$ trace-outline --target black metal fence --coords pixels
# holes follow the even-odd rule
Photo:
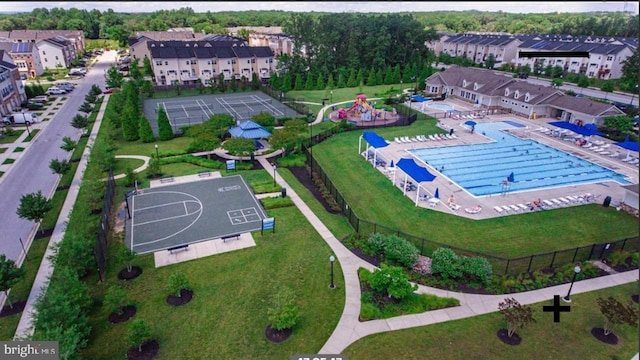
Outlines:
[[[340,206],[342,213],[347,219],[356,233],[364,235],[379,233],[387,235],[393,234],[406,239],[414,244],[423,256],[431,256],[436,249],[443,247],[450,248],[457,254],[472,257],[480,256],[486,258],[492,265],[494,274],[516,275],[524,272],[561,267],[567,264],[605,258],[613,250],[624,250],[630,252],[640,252],[640,237],[627,238],[615,241],[595,244],[544,253],[540,253],[516,258],[506,258],[465,249],[434,241],[418,236],[410,234],[360,218],[354,211],[323,169],[311,155],[305,143],[303,149],[307,156],[307,162],[311,169],[322,180],[328,191]],[[313,135],[310,141],[312,145],[319,143],[334,135],[336,131],[332,129]]]
[[[94,254],[100,278],[101,281],[105,281],[106,277],[107,242],[112,208],[115,191],[115,181],[111,167],[108,172],[108,176],[100,222],[100,227],[97,234],[96,243],[94,250]]]
[[[303,103],[304,99],[297,99],[288,97],[284,95],[284,93],[277,89],[275,89],[270,86],[264,86],[259,89],[269,96],[275,99],[293,109],[299,113],[306,115],[310,113],[309,107]]]

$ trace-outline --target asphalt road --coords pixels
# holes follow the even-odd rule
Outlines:
[[[54,194],[60,176],[51,172],[49,165],[50,161],[55,158],[62,160],[68,157],[69,153],[61,148],[63,137],[68,136],[77,141],[81,133],[70,125],[71,119],[76,115],[92,85],[97,84],[104,90],[105,80],[104,75],[106,71],[116,59],[116,51],[109,51],[99,57],[97,62],[89,69],[85,78],[72,81],[78,85],[70,94],[65,95],[68,99],[22,154],[20,158],[14,163],[10,171],[3,175],[4,179],[0,183],[0,211],[4,214],[0,218],[0,254],[5,254],[7,258],[15,260],[20,265],[24,256],[20,238],[24,244],[27,250],[31,243],[37,224],[31,221],[19,218],[16,212],[19,206],[21,197],[25,194],[41,191],[43,195],[49,198]],[[68,219],[60,219],[58,225]]]

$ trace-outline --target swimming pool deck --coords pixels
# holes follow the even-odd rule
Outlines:
[[[495,195],[475,197],[451,181],[436,170],[428,168],[436,177],[434,181],[421,183],[420,195],[427,193],[432,196],[435,189],[439,188],[440,203],[432,207],[427,201],[418,201],[418,206],[477,220],[526,213],[530,210],[499,212],[494,210],[494,206],[505,206],[523,204],[539,199],[548,200],[569,196],[581,196],[587,193],[597,196],[594,203],[602,204],[606,196],[611,196],[611,206],[615,207],[622,202],[625,192],[623,186],[614,181],[575,185],[518,192],[508,192],[503,195]],[[578,146],[571,142],[552,137],[536,131],[541,125],[553,129],[557,127],[547,124],[557,120],[546,118],[535,120],[528,120],[508,113],[508,115],[493,115],[474,120],[478,123],[512,120],[527,127],[511,129],[510,133],[519,137],[533,139],[541,143],[564,151],[575,156],[592,162],[625,175],[630,182],[638,184],[638,167],[607,156],[599,154]],[[398,144],[392,139],[385,139],[391,143],[387,147],[378,149],[379,156],[389,163],[392,159],[396,164],[401,158],[413,157],[406,150],[422,148],[482,143],[494,141],[478,133],[471,133],[468,128],[461,125],[466,121],[450,118],[439,119],[441,127],[446,130],[453,128],[458,138],[449,140],[412,142]],[[456,204],[460,206],[456,212],[446,204],[451,195],[455,196]],[[465,208],[472,208],[478,205],[482,206],[482,211],[473,215],[465,212]],[[453,107],[462,110],[474,110],[471,106],[464,107],[458,101]],[[404,180],[404,173],[397,169],[396,184]],[[405,195],[415,203],[416,191],[407,191]],[[602,137],[592,137],[609,143],[613,141]],[[581,206],[579,203],[553,207]],[[420,134],[406,133],[410,138]],[[386,174],[392,182],[393,177],[390,172]],[[377,167],[381,172],[385,172],[385,167]],[[620,147],[620,152],[624,154],[625,150]],[[617,150],[618,146],[610,145]],[[398,184],[398,190],[402,191]]]

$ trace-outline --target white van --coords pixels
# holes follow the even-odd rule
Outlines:
[[[74,85],[70,82],[59,81],[54,84],[54,86],[58,88],[63,89],[69,92],[73,90],[74,89]]]
[[[28,113],[14,113],[3,118],[3,122],[7,125],[16,124],[25,124],[30,125],[38,121],[37,116],[33,113]]]
[[[68,91],[66,90],[55,87],[51,87],[44,92],[48,95],[60,95],[67,94]]]

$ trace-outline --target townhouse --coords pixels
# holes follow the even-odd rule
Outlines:
[[[0,50],[0,115],[5,116],[20,110],[21,104],[27,101],[26,93],[23,86],[17,66],[12,63],[10,55],[5,50]]]
[[[279,55],[285,54],[289,55],[293,54],[294,45],[291,36],[282,32],[282,27],[276,26],[255,26],[251,27],[234,27],[226,28],[227,32],[232,36],[238,36],[238,32],[242,29],[247,29],[250,33],[248,39],[248,45],[254,47],[268,46],[274,54]]]
[[[493,110],[498,109],[509,112],[515,115],[534,119],[542,117],[549,118],[555,118],[565,121],[582,124],[590,123],[602,125],[605,117],[623,115],[625,113],[613,105],[567,95],[552,87],[531,84],[524,80],[513,78],[487,69],[469,68],[457,66],[453,66],[446,70],[432,75],[426,81],[426,91],[436,96],[452,97],[473,104],[478,108]]]
[[[57,36],[56,37],[44,39],[37,42],[36,45],[43,67],[47,70],[59,70],[71,67],[72,63],[77,57],[76,51],[71,41],[63,37]]]
[[[194,33],[192,28],[173,28],[166,31],[139,31],[128,38],[129,54],[133,59],[140,59],[140,64],[142,64],[142,59],[150,57],[147,44],[148,41],[191,41],[196,40],[196,34]]]
[[[465,57],[477,64],[485,62],[491,53],[497,59],[493,68],[498,68],[504,64],[512,64],[518,67],[529,65],[532,70],[537,62],[543,67],[550,66],[560,66],[565,74],[572,73],[585,75],[591,78],[608,79],[621,78],[623,62],[632,55],[638,45],[638,39],[614,37],[604,37],[557,35],[544,35],[526,34],[516,35],[494,34],[452,34],[440,33],[440,40],[428,42],[424,44],[437,55],[445,53],[453,57]],[[561,52],[566,55],[531,58],[518,56],[521,51],[544,51]],[[590,57],[584,58],[567,55],[572,52],[588,52]]]
[[[185,85],[192,85],[201,82],[207,86],[218,80],[221,73],[226,81],[230,81],[232,77],[239,81],[244,77],[247,81],[251,81],[255,73],[262,82],[267,82],[274,68],[274,53],[268,46],[256,47],[251,47],[241,42],[231,40],[229,41],[147,41],[149,55],[154,73],[155,82],[157,86],[178,84]]]
[[[0,42],[0,48],[4,49],[10,56],[12,63],[16,65],[22,79],[30,78],[34,78],[43,74],[44,70],[36,45],[32,42],[4,42]]]

